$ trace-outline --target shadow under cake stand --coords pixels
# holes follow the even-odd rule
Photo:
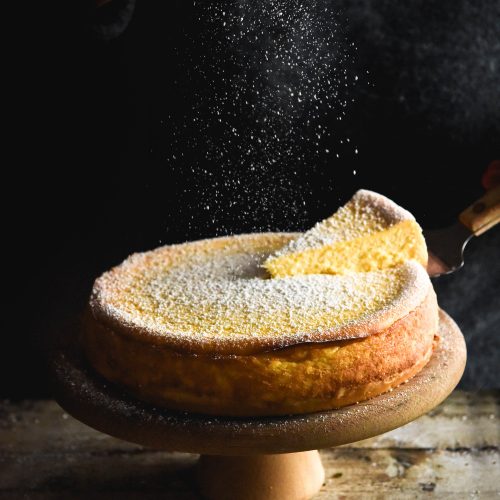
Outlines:
[[[217,417],[172,411],[142,403],[104,380],[88,367],[73,340],[60,345],[52,357],[55,398],[68,413],[91,427],[115,437],[158,449],[202,454],[195,470],[201,493],[208,498],[270,500],[286,498],[290,500],[309,498],[319,491],[324,481],[324,471],[317,449],[346,444],[381,434],[410,422],[438,405],[450,394],[462,376],[466,360],[466,349],[464,339],[458,327],[446,313],[440,310],[439,343],[431,359],[421,372],[404,384],[389,392],[364,402],[339,409],[309,414],[278,417],[246,418]]]

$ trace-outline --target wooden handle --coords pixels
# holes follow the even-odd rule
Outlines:
[[[478,236],[494,226],[500,221],[500,185],[497,185],[488,191],[479,199],[474,203],[463,211],[459,216],[459,220],[476,236]]]

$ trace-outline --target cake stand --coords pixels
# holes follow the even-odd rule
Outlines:
[[[79,351],[74,335],[67,335],[58,344],[52,356],[52,370],[56,400],[70,414],[87,425],[112,436],[153,448],[202,454],[196,466],[196,476],[202,496],[215,499],[292,500],[309,498],[319,491],[324,481],[324,472],[317,449],[345,444],[378,435],[406,424],[432,409],[448,396],[460,380],[466,361],[466,351],[464,339],[458,327],[448,315],[440,311],[440,341],[430,361],[419,374],[392,391],[367,401],[340,409],[309,414],[278,417],[246,418],[215,417],[167,410],[140,402],[95,374],[86,364]]]

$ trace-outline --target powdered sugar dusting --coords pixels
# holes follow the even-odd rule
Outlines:
[[[205,350],[211,346],[219,352],[238,352],[241,345],[278,347],[306,341],[322,341],[366,336],[388,326],[418,306],[429,291],[430,282],[423,268],[413,261],[391,269],[353,275],[309,275],[267,280],[261,265],[268,255],[291,239],[293,235],[265,233],[222,238],[166,247],[133,256],[120,266],[97,280],[91,302],[95,316],[154,337],[161,343],[190,345],[193,349]]]

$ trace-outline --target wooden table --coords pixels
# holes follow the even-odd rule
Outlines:
[[[388,499],[436,498],[443,499],[479,498],[500,498],[500,391],[471,393],[456,390],[445,402],[430,413],[407,425],[378,437],[321,452],[327,479],[317,499],[361,498]],[[0,405],[0,498],[77,499],[198,499],[191,470],[197,455],[150,450],[115,439],[93,430],[70,417],[53,401],[28,401],[17,403],[2,401]]]

